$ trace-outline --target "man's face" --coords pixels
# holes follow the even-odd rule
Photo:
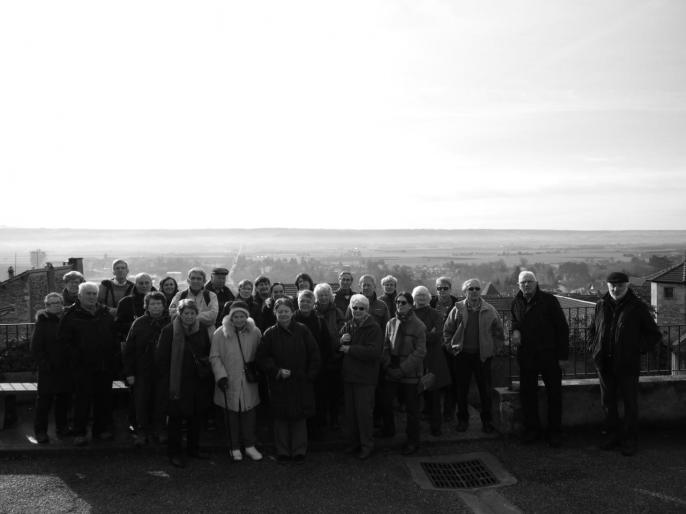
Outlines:
[[[421,291],[415,294],[413,297],[416,307],[420,308],[429,305],[430,301],[430,295],[426,292]]]
[[[259,282],[256,286],[256,289],[261,298],[265,298],[269,296],[269,293],[270,283],[266,281],[261,281],[263,282]]]
[[[161,316],[164,310],[164,305],[162,301],[155,299],[151,299],[148,304],[148,311],[152,317],[157,317]]]
[[[353,278],[352,280],[352,275],[348,274],[344,274],[340,276],[339,281],[340,288],[344,290],[349,290],[352,284]]]
[[[387,294],[391,294],[395,292],[396,290],[396,283],[392,281],[388,281],[383,284],[383,286],[384,292]]]
[[[146,277],[141,277],[136,280],[136,287],[137,291],[141,294],[145,294],[151,291],[152,286],[152,282],[150,278]]]
[[[465,291],[465,293],[469,301],[474,302],[478,301],[480,297],[481,292],[481,288],[479,284],[474,282],[470,283]]]
[[[405,314],[409,311],[412,306],[404,296],[400,297],[395,300],[396,308],[397,312],[400,314]]]
[[[81,282],[79,279],[73,279],[68,281],[67,281],[65,285],[68,292],[73,295],[78,293],[78,288]]]
[[[446,298],[450,296],[451,291],[451,287],[448,283],[440,281],[436,281],[436,287],[437,293],[439,297]]]
[[[215,288],[220,289],[224,287],[226,283],[226,278],[227,276],[223,274],[212,274],[211,278],[212,282],[212,284]]]
[[[312,289],[312,285],[310,283],[307,279],[300,278],[297,283],[297,287],[298,291],[299,291],[307,289]]]
[[[618,283],[607,283],[609,292],[611,297],[615,300],[619,300],[625,296],[628,292],[629,286],[628,282],[622,282]]]
[[[113,267],[113,272],[115,277],[118,281],[123,282],[126,278],[128,274],[128,264],[121,262],[117,262]]]
[[[524,276],[519,283],[519,288],[521,292],[525,295],[530,296],[534,294],[536,290],[537,284],[536,280],[530,276]]]
[[[369,278],[363,278],[359,283],[361,290],[362,294],[368,297],[371,297],[375,291],[375,285],[373,280]]]
[[[189,286],[192,291],[198,291],[204,287],[204,282],[203,275],[198,272],[192,272],[188,277],[187,282]]]
[[[300,310],[301,311],[306,314],[307,314],[312,311],[313,307],[314,307],[314,303],[310,297],[305,296],[301,296],[298,300],[298,306]]]
[[[248,299],[252,295],[252,291],[253,287],[251,283],[247,282],[239,286],[239,296],[244,299]]]
[[[82,306],[86,308],[91,308],[95,307],[97,303],[98,293],[98,289],[89,287],[82,290],[79,294],[79,300]]]

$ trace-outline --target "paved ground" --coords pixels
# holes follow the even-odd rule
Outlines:
[[[561,449],[552,449],[543,443],[527,447],[507,438],[483,439],[478,429],[464,435],[448,429],[443,439],[422,446],[421,457],[482,452],[492,453],[517,480],[515,485],[471,493],[423,490],[412,481],[406,460],[396,452],[399,441],[385,443],[370,461],[362,462],[339,453],[340,439],[331,436],[327,442],[315,444],[304,466],[280,465],[269,458],[259,463],[232,463],[216,434],[206,438],[212,457],[210,461],[192,461],[185,471],[169,466],[161,449],[132,450],[126,437],[115,443],[99,444],[74,452],[68,444],[18,447],[8,442],[9,432],[0,432],[0,512],[184,512],[197,511],[262,512],[536,512],[557,514],[595,512],[621,513],[646,512],[655,513],[686,512],[686,431],[682,428],[644,430],[638,455],[626,458],[615,452],[601,452],[594,447],[599,437],[592,431],[569,432]]]

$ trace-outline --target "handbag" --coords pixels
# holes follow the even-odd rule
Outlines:
[[[436,376],[433,372],[427,371],[419,380],[417,387],[419,395],[431,389],[435,385],[436,381]]]
[[[252,383],[258,383],[260,380],[260,374],[255,361],[253,361],[246,363],[238,330],[236,333],[238,341],[238,344],[242,359],[243,363],[245,377],[247,382]]]

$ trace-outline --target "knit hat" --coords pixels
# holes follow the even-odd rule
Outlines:
[[[607,277],[606,282],[609,283],[625,283],[629,282],[629,278],[625,273],[621,272],[611,272]]]
[[[230,306],[230,310],[228,315],[230,319],[235,312],[242,312],[248,317],[250,317],[248,306],[245,302],[238,300],[232,302]]]

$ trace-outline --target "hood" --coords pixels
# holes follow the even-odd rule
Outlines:
[[[225,315],[222,321],[222,326],[217,330],[221,330],[225,337],[228,338],[232,337],[235,332],[235,327],[231,321],[229,315]],[[241,332],[252,332],[256,327],[255,323],[253,319],[249,317],[246,322],[246,326],[244,328]]]

